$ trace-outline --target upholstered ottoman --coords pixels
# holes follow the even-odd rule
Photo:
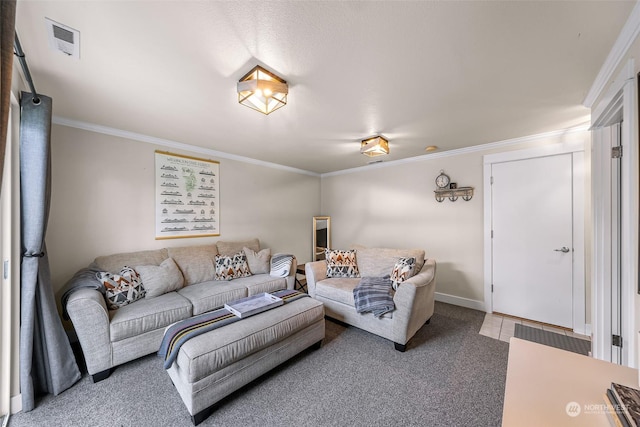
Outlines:
[[[300,352],[313,345],[320,346],[325,335],[324,308],[321,303],[309,297],[303,297],[280,306],[207,332],[190,339],[182,345],[172,366],[168,369],[168,373],[192,417],[193,424],[197,425],[212,413],[215,403]]]

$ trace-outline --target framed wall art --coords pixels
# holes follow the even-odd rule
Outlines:
[[[156,217],[155,223],[156,239],[162,239],[216,236],[220,236],[220,210],[219,187],[220,179],[219,162],[210,160],[160,151],[155,151]]]

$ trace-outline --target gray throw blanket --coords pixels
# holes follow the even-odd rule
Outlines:
[[[377,319],[384,314],[395,309],[392,293],[392,283],[389,275],[382,277],[363,277],[359,283],[353,291],[356,311],[360,313],[372,312]]]
[[[78,289],[87,288],[98,290],[104,295],[105,291],[104,285],[96,278],[96,272],[102,271],[94,264],[92,264],[88,267],[80,270],[64,285],[63,292],[61,299],[61,303],[63,310],[63,315],[64,319],[69,320],[68,313],[66,307],[69,296]]]

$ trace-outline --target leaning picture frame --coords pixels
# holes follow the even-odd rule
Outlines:
[[[155,240],[178,238],[220,236],[220,163],[216,161],[161,151],[155,151]]]

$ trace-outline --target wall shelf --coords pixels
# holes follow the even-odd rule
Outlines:
[[[461,187],[454,189],[446,189],[434,190],[435,196],[436,201],[443,202],[447,198],[452,202],[456,201],[460,196],[464,201],[469,201],[473,197],[474,189],[473,187]]]

